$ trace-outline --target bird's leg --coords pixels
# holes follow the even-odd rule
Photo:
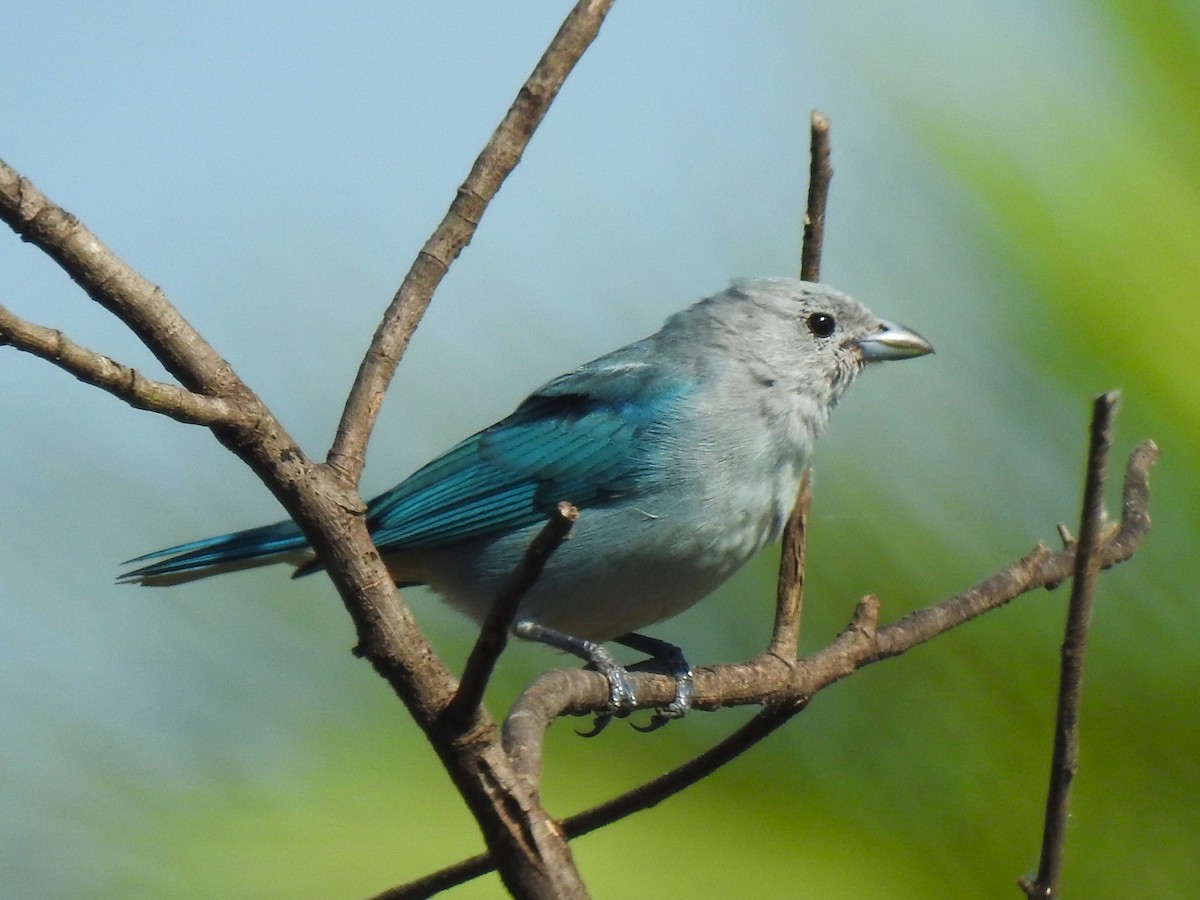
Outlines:
[[[607,679],[610,690],[610,713],[598,717],[596,727],[590,736],[596,734],[605,727],[613,714],[626,715],[636,708],[636,698],[624,667],[617,663],[605,647],[595,642],[572,636],[529,621],[517,621],[512,627],[513,634],[520,638],[540,642],[576,656],[585,661]]]
[[[676,680],[676,694],[666,707],[658,709],[646,727],[637,729],[646,732],[655,730],[673,719],[681,717],[690,710],[694,693],[693,671],[679,647],[659,639],[631,632],[615,639],[616,642],[640,652],[649,654],[654,661],[663,665]]]

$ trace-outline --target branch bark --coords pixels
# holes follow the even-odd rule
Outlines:
[[[494,668],[505,647],[522,599],[540,576],[547,561],[567,537],[580,512],[570,503],[562,501],[528,547],[526,553],[495,601],[469,656],[456,694],[443,715],[451,727],[459,725],[479,708]]]
[[[177,379],[190,391],[242,401],[247,409],[255,405],[244,385],[230,367],[169,302],[161,290],[118,258],[100,239],[69,213],[52,202],[31,183],[4,162],[0,160],[0,218],[22,238],[45,252],[95,301],[126,324]]]
[[[343,413],[327,463],[342,472],[349,481],[356,482],[364,464],[366,445],[386,390],[414,332],[448,267],[472,238],[486,207],[517,163],[569,73],[596,36],[614,0],[579,0],[564,22],[461,185],[447,213],[419,253],[385,313],[361,365]]]
[[[810,470],[806,469],[802,477],[800,492],[782,536],[779,571],[777,580],[775,620],[767,652],[789,660],[795,658],[799,641],[804,588],[804,571],[806,556],[807,519],[811,501],[811,485]]]
[[[613,823],[636,812],[648,809],[702,780],[776,731],[805,707],[803,702],[786,705],[766,707],[747,723],[705,752],[651,781],[562,821],[562,830],[568,839],[575,839]],[[483,853],[377,895],[373,900],[420,900],[495,870],[495,864],[489,854]]]
[[[803,598],[807,518],[811,497],[810,470],[805,470],[795,505],[782,534],[779,575],[777,581],[775,620],[768,652],[789,660],[795,657],[799,640]],[[810,115],[810,167],[801,255],[800,278],[807,281],[819,282],[826,210],[833,172],[830,160],[830,123],[824,115],[814,109]]]
[[[1070,787],[1076,772],[1079,746],[1078,719],[1081,697],[1083,666],[1096,582],[1100,566],[1098,551],[1104,520],[1103,494],[1112,439],[1112,422],[1119,396],[1115,391],[1098,397],[1094,405],[1079,536],[1075,546],[1074,574],[1061,657],[1061,669],[1055,731],[1039,867],[1036,879],[1022,878],[1017,882],[1028,898],[1053,898],[1059,895],[1068,816]]]
[[[808,281],[819,281],[829,187],[833,174],[829,137],[830,121],[819,111],[814,110],[810,117],[810,161],[808,194],[804,224],[804,233],[801,262],[801,279]]]
[[[47,360],[82,381],[103,389],[133,406],[162,414],[188,424],[210,425],[233,423],[238,410],[226,400],[195,393],[179,386],[147,378],[136,370],[71,341],[60,331],[26,321],[0,305],[0,346],[7,345]]]

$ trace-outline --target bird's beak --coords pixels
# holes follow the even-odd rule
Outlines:
[[[880,323],[882,330],[861,339],[857,342],[865,360],[871,362],[912,358],[932,353],[933,349],[931,344],[915,332],[892,323],[884,321]]]

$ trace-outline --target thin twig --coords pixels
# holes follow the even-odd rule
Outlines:
[[[62,332],[26,321],[0,305],[0,346],[9,345],[49,361],[82,381],[103,389],[135,407],[159,413],[189,424],[208,425],[231,422],[236,415],[233,406],[224,399],[197,394],[182,387],[148,378],[136,370],[80,345],[67,338]]]
[[[387,388],[417,326],[449,266],[470,241],[488,204],[520,159],[531,138],[573,67],[595,38],[613,0],[581,0],[572,9],[478,158],[458,191],[445,216],[424,245],[388,307],[363,360],[345,406],[328,459],[329,465],[343,473],[351,483],[356,483],[364,462],[366,444]]]
[[[828,192],[833,173],[830,159],[829,120],[819,111],[813,110],[810,119],[810,142],[811,146],[808,194],[804,224],[801,269],[801,278],[806,281],[819,281]]]
[[[1116,391],[1097,397],[1094,406],[1079,535],[1076,545],[1074,576],[1061,654],[1061,669],[1054,742],[1039,867],[1036,879],[1020,878],[1018,884],[1029,898],[1053,898],[1059,895],[1064,854],[1070,789],[1077,767],[1079,743],[1078,725],[1084,660],[1097,576],[1100,568],[1098,553],[1104,522],[1103,494],[1112,439],[1112,419],[1120,396]]]
[[[690,787],[741,755],[774,732],[804,708],[805,701],[794,701],[786,704],[766,707],[745,724],[714,746],[687,762],[655,779],[591,808],[564,819],[560,825],[568,839],[578,838],[642,810],[651,808]],[[420,900],[493,871],[496,866],[485,852],[378,895],[374,900]]]
[[[38,190],[31,181],[0,160],[0,219],[22,238],[36,246],[55,262],[94,300],[125,323],[170,372],[189,390],[213,396],[236,397],[246,410],[260,405],[227,363],[174,308],[160,289],[115,255],[92,231]],[[246,416],[260,415],[257,409]]]
[[[811,499],[810,470],[806,469],[803,475],[797,500],[783,534],[778,576],[775,620],[768,652],[788,660],[795,659],[799,640],[804,590],[804,572],[806,553],[807,520]]]
[[[636,812],[651,808],[668,798],[683,791],[738,757],[775,731],[803,709],[808,700],[794,700],[784,704],[765,707],[748,722],[715,745],[692,759],[654,779],[614,798],[563,820],[564,833],[571,839],[587,834]]]
[[[532,540],[520,562],[498,595],[468,658],[457,692],[443,714],[443,721],[453,729],[471,717],[480,705],[495,666],[504,649],[521,601],[539,578],[547,561],[567,537],[580,512],[569,502],[563,501],[558,504],[545,525]]]
[[[811,501],[809,470],[805,470],[795,505],[783,532],[776,597],[776,615],[768,651],[789,660],[795,657],[799,639],[803,599],[805,547],[808,508]],[[810,164],[801,258],[801,279],[809,281],[819,281],[827,200],[833,172],[830,160],[829,121],[815,109],[810,115]]]

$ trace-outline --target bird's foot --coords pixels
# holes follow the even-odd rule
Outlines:
[[[606,649],[599,645],[593,645],[588,668],[596,671],[605,677],[609,685],[609,710],[596,715],[591,729],[587,732],[579,731],[580,736],[589,738],[597,736],[610,724],[614,717],[625,718],[637,708],[637,700],[625,667],[616,662]]]
[[[604,730],[614,717],[626,717],[637,708],[637,701],[626,669],[615,660],[606,648],[596,642],[568,635],[532,622],[522,621],[514,624],[513,631],[518,637],[543,643],[572,654],[586,661],[589,667],[604,676],[609,686],[608,710],[597,715],[590,732],[579,732],[584,737],[594,737]]]
[[[661,640],[634,633],[630,633],[616,639],[617,642],[636,650],[650,654],[653,660],[664,666],[676,682],[676,690],[672,701],[665,707],[658,708],[645,726],[632,725],[637,731],[648,733],[657,730],[672,720],[683,717],[691,709],[694,696],[694,676],[690,665],[677,646]]]
[[[513,633],[520,638],[537,641],[575,655],[588,663],[588,667],[604,676],[609,686],[608,709],[598,714],[590,731],[580,733],[583,737],[593,737],[602,732],[614,718],[625,718],[637,708],[637,700],[627,672],[600,643],[566,634],[530,621],[521,621],[514,624]],[[615,639],[618,643],[651,656],[653,662],[664,668],[676,680],[675,696],[667,706],[656,709],[646,726],[632,726],[643,732],[651,732],[684,715],[691,709],[694,695],[694,681],[692,669],[679,648],[665,641],[632,632]]]

